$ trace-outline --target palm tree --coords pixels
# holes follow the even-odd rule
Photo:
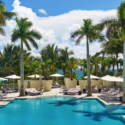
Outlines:
[[[111,55],[115,54],[116,58],[117,61],[118,59],[118,55],[119,53],[123,53],[123,44],[120,43],[123,43],[123,40],[121,31],[117,30],[112,30],[111,32],[106,34],[108,39],[110,39],[104,43],[101,44],[101,45],[107,54],[107,55]],[[119,75],[118,64],[117,62],[117,75]]]
[[[100,58],[95,55],[90,58],[92,63],[93,64],[95,68],[95,72],[96,76],[98,76],[97,71],[98,73],[98,65],[100,60],[98,59]]]
[[[77,66],[78,62],[77,59],[76,59],[73,57],[72,56],[69,60],[69,62],[71,73],[71,80],[72,78],[72,69],[76,69],[75,70],[79,67]]]
[[[79,59],[79,66],[80,64],[82,71],[83,69],[83,79],[85,75],[85,71],[87,67],[87,60],[85,59]]]
[[[8,12],[5,7],[4,2],[1,0],[0,1],[0,34],[4,36],[5,36],[5,32],[3,28],[1,27],[6,25],[6,21],[7,19],[11,19],[12,17],[16,15],[16,13],[14,12]]]
[[[33,25],[32,22],[28,21],[28,18],[20,18],[22,19],[15,18],[18,28],[13,30],[13,32],[11,36],[11,41],[14,42],[15,42],[19,39],[21,39],[21,52],[20,65],[20,69],[21,81],[21,85],[20,96],[24,96],[25,95],[24,90],[24,86],[23,88],[24,82],[24,71],[23,56],[23,43],[25,44],[29,51],[30,50],[31,50],[30,46],[28,42],[29,41],[37,50],[38,48],[38,46],[35,40],[34,41],[34,37],[35,39],[39,39],[39,41],[42,37],[40,33],[38,31],[34,30],[30,30],[30,29],[32,26]]]
[[[125,13],[125,1],[124,1],[122,2],[121,3],[119,7],[118,5],[117,12],[117,17],[109,18],[102,19],[101,23],[97,25],[101,28],[99,29],[103,29],[102,30],[106,27],[107,27],[107,33],[109,33],[113,30],[111,29],[116,29],[120,30],[123,35],[123,41],[124,39],[123,46],[123,50],[124,48],[123,53],[123,58],[125,59],[125,15],[124,17]],[[123,80],[124,78],[123,83],[123,102],[125,102],[125,61],[124,59],[123,61]]]
[[[64,48],[66,49],[60,49],[60,52],[61,54],[59,58],[59,62],[62,64],[61,67],[63,70],[64,77],[66,72],[67,66],[68,61],[67,63],[68,60],[69,62],[69,57],[74,54],[74,52],[70,50],[69,52],[68,47]]]
[[[16,53],[18,53],[20,47],[18,46],[11,45],[7,44],[4,48],[3,52],[0,51],[0,61],[1,59],[0,67],[2,70],[5,76],[6,75],[10,75],[12,71],[13,64],[14,64],[16,60],[15,57]]]
[[[84,23],[84,25],[79,29],[71,34],[72,39],[73,38],[78,37],[76,41],[76,44],[79,44],[84,36],[86,36],[86,41],[87,55],[87,77],[88,87],[88,91],[87,95],[90,96],[92,95],[91,91],[91,87],[90,74],[90,67],[89,52],[89,41],[90,43],[97,39],[101,40],[100,41],[104,40],[104,36],[102,35],[101,34],[98,28],[92,24],[92,20],[90,19],[83,19]]]

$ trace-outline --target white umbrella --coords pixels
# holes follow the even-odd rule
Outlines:
[[[63,76],[65,75],[57,74],[58,73],[50,75],[52,77],[65,77]],[[57,78],[56,79],[57,82]]]
[[[34,78],[37,77],[35,78],[39,78],[41,76],[37,74],[36,74],[32,75],[26,77]],[[43,79],[45,77],[43,76],[42,76]]]
[[[107,75],[103,77],[101,77],[102,80],[109,81],[119,82],[123,82],[123,78],[119,78],[114,76]]]
[[[6,81],[8,80],[0,77],[0,81]]]
[[[53,77],[64,77],[64,75],[58,74],[53,74],[49,76]]]
[[[15,75],[9,75],[11,76],[7,76],[4,78],[10,79],[20,79],[22,77]],[[14,86],[14,80],[13,81],[13,88]]]
[[[20,79],[22,77],[15,75],[9,75],[11,76],[7,76],[4,78],[13,79]]]
[[[93,79],[99,79],[101,77],[93,76],[95,75],[90,75],[90,78]],[[83,77],[86,78],[87,78],[87,76]]]

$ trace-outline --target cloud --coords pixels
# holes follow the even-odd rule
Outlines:
[[[45,14],[46,15],[47,15],[46,11],[43,9],[42,9],[37,10],[41,13]]]
[[[15,0],[13,3],[13,11],[17,13],[18,18],[24,17],[22,18],[28,17],[31,22],[33,22],[33,28],[39,31],[42,35],[42,39],[40,40],[36,40],[38,44],[39,48],[38,50],[34,49],[32,49],[32,51],[33,55],[37,54],[40,50],[48,44],[55,44],[62,48],[64,48],[68,45],[69,49],[74,51],[75,55],[75,57],[80,58],[86,58],[86,37],[84,37],[80,44],[76,46],[75,43],[75,39],[71,39],[70,36],[71,33],[79,28],[83,25],[83,19],[91,18],[93,20],[93,24],[97,24],[103,18],[112,16],[116,16],[116,10],[110,10],[106,11],[98,10],[93,10],[89,11],[83,10],[73,10],[67,13],[62,14],[55,16],[51,16],[43,17],[37,16],[37,15],[32,9],[21,5],[21,3],[19,0]],[[6,34],[7,32],[7,37],[0,37],[0,48],[3,49],[2,46],[7,44],[11,42],[10,39],[10,37],[12,33],[12,29],[15,28],[15,24],[16,24],[14,20],[9,20],[7,21],[7,25],[5,28]],[[90,54],[94,54],[99,51],[101,50],[100,45],[100,43],[95,42],[91,44],[90,45]],[[20,44],[20,42],[17,43]],[[32,48],[34,47],[32,46],[31,46]]]
[[[12,5],[13,7],[18,6],[22,3],[18,0],[15,0]]]

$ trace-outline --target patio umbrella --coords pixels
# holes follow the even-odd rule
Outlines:
[[[37,77],[35,78],[39,78],[41,76],[37,74],[36,74],[32,75],[26,77],[34,78]],[[42,76],[43,79],[45,77],[43,76]]]
[[[101,78],[93,75],[90,75],[90,78],[93,79],[99,79]],[[87,78],[87,76],[83,77],[86,78]]]
[[[103,77],[101,77],[102,80],[115,82],[123,82],[123,78],[113,76],[107,75]]]
[[[64,77],[64,75],[58,74],[53,74],[49,76],[53,77]]]
[[[14,79],[20,79],[22,77],[15,75],[12,75],[4,77],[8,79],[13,79],[13,87],[14,85]]]
[[[64,75],[58,74],[57,73],[55,74],[49,75],[52,77],[56,77],[56,81],[57,81],[57,77],[64,77]]]
[[[0,81],[6,81],[8,80],[0,77]]]
[[[15,75],[9,75],[11,76],[7,76],[4,78],[11,79],[20,79],[22,77]]]
[[[103,77],[100,78],[103,80],[116,82],[123,82],[123,78],[116,77],[114,76],[107,75]]]

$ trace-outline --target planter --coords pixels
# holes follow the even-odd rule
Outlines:
[[[28,80],[24,80],[24,92],[27,87],[28,85]],[[18,80],[18,88],[20,92],[21,84],[21,80]]]
[[[101,89],[102,80],[91,80],[91,86],[97,86],[97,89]],[[79,84],[82,92],[82,90],[87,88],[85,87],[88,86],[87,81],[88,80],[79,80]]]
[[[66,87],[69,91],[70,88],[76,88],[77,84],[77,80],[76,79],[70,80],[71,79],[66,79],[65,82]]]
[[[79,85],[81,89],[81,92],[84,88],[86,91],[87,81],[88,80],[79,80]]]
[[[52,86],[52,82],[54,81],[50,80],[42,80],[43,86],[43,91],[51,91]]]
[[[30,80],[30,88],[35,88],[36,90],[40,90],[40,81],[38,80]]]

